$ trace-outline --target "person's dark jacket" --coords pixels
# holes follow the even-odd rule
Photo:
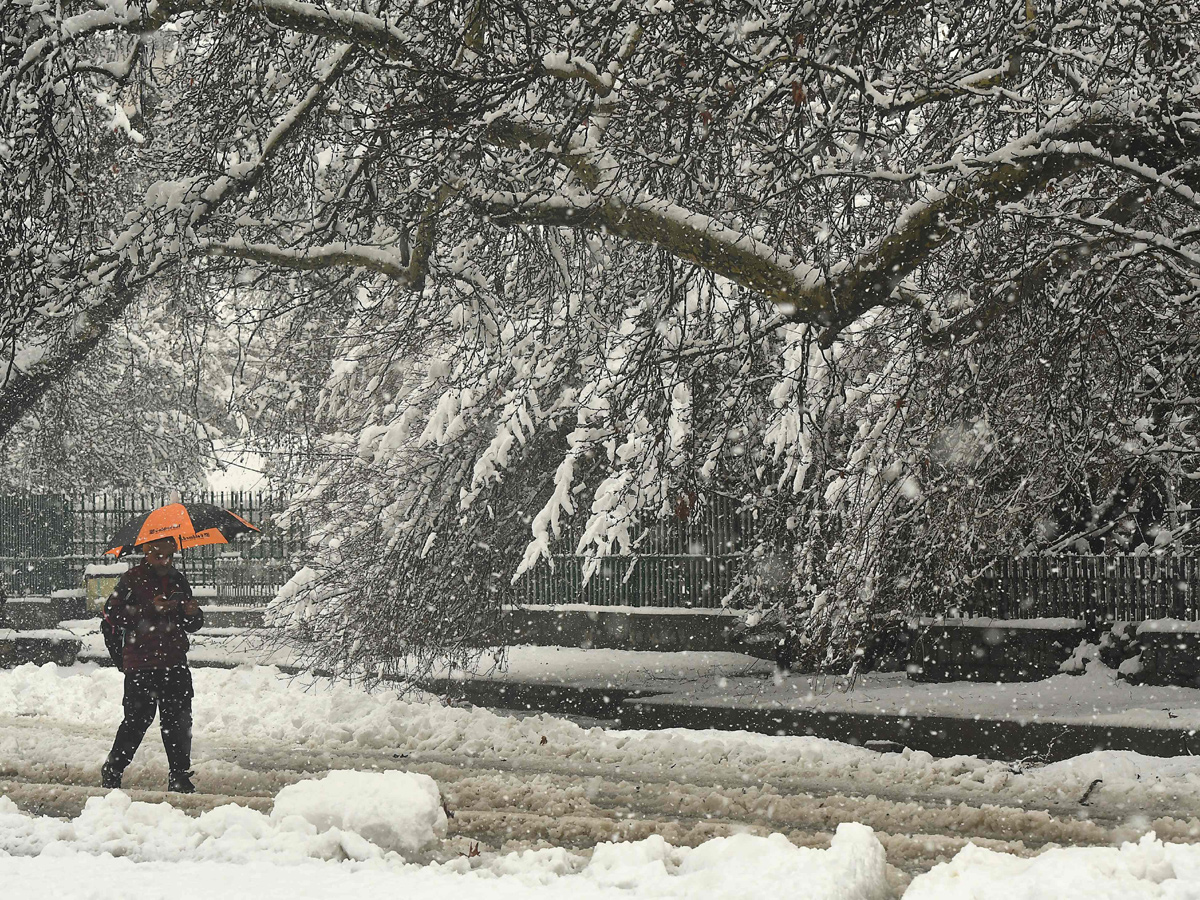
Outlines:
[[[198,630],[203,625],[203,613],[198,609],[195,615],[189,616],[184,613],[182,605],[193,596],[185,575],[173,568],[160,575],[146,562],[130,568],[121,578],[106,602],[102,616],[111,625],[124,632],[123,672],[186,665],[189,646],[187,634]],[[153,597],[160,594],[175,598],[178,602],[170,611],[161,612],[153,605]]]

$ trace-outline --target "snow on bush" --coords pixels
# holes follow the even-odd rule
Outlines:
[[[285,787],[277,794],[271,816],[272,822],[281,823],[294,815],[310,823],[322,832],[335,828],[356,833],[379,847],[407,856],[433,845],[446,835],[447,821],[437,784],[427,775],[397,771],[374,772],[332,771],[322,778],[302,781]]]
[[[1083,639],[1068,658],[1061,663],[1058,668],[1059,673],[1074,674],[1082,674],[1087,671],[1088,666],[1100,658],[1100,647],[1096,644]]]

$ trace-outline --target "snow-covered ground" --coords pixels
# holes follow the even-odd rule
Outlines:
[[[940,760],[919,752],[884,754],[821,739],[720,732],[605,730],[545,715],[511,717],[422,697],[404,698],[310,677],[287,678],[264,666],[197,670],[195,777],[203,795],[164,797],[165,757],[153,730],[126,776],[127,795],[97,789],[98,769],[120,715],[121,676],[110,668],[44,666],[0,671],[0,795],[0,879],[6,897],[341,897],[387,892],[412,897],[733,897],[761,891],[832,898],[1109,897],[1200,898],[1200,760],[1102,752],[1043,767],[1025,768],[966,756]],[[302,785],[332,770],[429,775],[452,814],[443,837],[430,815],[416,815],[435,839],[408,844],[393,835],[400,811],[430,811],[428,787],[402,793],[343,787],[324,793],[345,799],[341,810],[313,801]]]
[[[552,647],[515,647],[510,649],[504,670],[488,676],[503,680],[662,691],[659,697],[644,702],[687,703],[710,706],[938,716],[1200,730],[1200,689],[1169,686],[1131,685],[1101,664],[1092,661],[1083,675],[1064,674],[1037,682],[986,683],[922,683],[910,681],[904,673],[866,673],[851,681],[837,676],[776,675],[770,662],[732,653],[661,653]]]
[[[989,683],[922,683],[910,681],[904,673],[866,673],[849,682],[836,676],[776,675],[772,663],[733,652],[658,652],[552,647],[518,646],[509,648],[501,668],[485,666],[469,676],[494,680],[650,692],[658,697],[644,702],[687,703],[707,706],[940,716],[1200,731],[1200,689],[1170,686],[1131,685],[1097,662],[1090,662],[1084,674],[1062,675],[1036,682]],[[206,629],[193,640],[192,661],[204,663],[289,665],[298,662],[300,655],[243,629]],[[83,641],[85,653],[106,655],[95,619],[63,623]],[[469,677],[466,672],[442,672],[450,677]]]
[[[857,677],[851,685],[838,677],[797,675],[765,680],[756,674],[726,677],[721,684],[708,684],[702,689],[689,691],[689,702],[714,706],[759,707],[922,716],[939,716],[1170,729],[1200,730],[1200,689],[1170,686],[1133,685],[1117,678],[1116,671],[1094,663],[1082,675],[1065,674],[1035,682],[984,683],[912,683],[904,673],[869,673]]]

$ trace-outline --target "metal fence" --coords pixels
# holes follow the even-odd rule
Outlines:
[[[580,534],[570,533],[556,544],[553,569],[545,560],[516,582],[513,599],[525,604],[697,608],[717,608],[730,589],[743,552],[753,538],[754,522],[734,498],[717,495],[696,506],[686,501],[675,518],[648,526],[639,543],[637,556],[608,558],[585,586],[581,577],[585,559],[573,554]],[[960,614],[1008,619],[1067,617],[1105,621],[1137,621],[1156,618],[1200,620],[1200,556],[1061,556],[997,560],[961,601]],[[60,495],[0,495],[0,581],[10,596],[47,595],[57,589],[80,587],[86,565],[104,562],[109,539],[128,519],[169,502],[166,497],[149,495],[64,496]],[[276,525],[287,501],[271,494],[246,492],[206,492],[185,497],[230,509],[262,528],[262,534],[237,539],[233,544],[201,547],[180,555],[177,563],[195,586],[215,587],[223,603],[258,603],[271,598],[293,572],[291,560],[302,544],[302,528]]]
[[[80,587],[86,565],[111,561],[104,553],[113,534],[129,519],[170,502],[165,496],[139,495],[66,496],[60,495],[0,495],[0,577],[9,596],[46,595],[55,590]],[[233,511],[262,529],[262,534],[237,538],[233,544],[198,547],[178,556],[176,563],[194,586],[215,587],[222,601],[250,603],[270,598],[292,574],[291,556],[300,539],[299,529],[278,526],[275,519],[286,506],[286,500],[269,494],[253,492],[201,492],[184,497],[189,501],[210,503]]]
[[[553,567],[543,561],[516,583],[514,601],[532,604],[585,604],[598,606],[717,607],[731,586],[735,567],[754,525],[749,516],[738,512],[739,503],[731,497],[714,496],[700,504],[683,497],[672,520],[651,524],[641,536],[638,556],[609,558],[585,586],[582,579],[584,559],[573,554],[580,534],[568,534],[558,544]],[[0,496],[0,578],[10,596],[43,596],[57,589],[80,587],[86,565],[111,561],[103,555],[113,534],[129,519],[169,502],[164,496],[119,494],[98,496],[22,495]],[[215,587],[222,601],[251,603],[269,599],[292,574],[291,558],[302,542],[301,529],[276,527],[275,518],[287,504],[282,498],[260,493],[203,493],[184,497],[230,509],[262,528],[264,534],[237,539],[233,544],[194,548],[176,559],[194,586]]]
[[[1061,617],[1115,621],[1137,621],[1160,618],[1196,620],[1200,617],[1200,557],[1165,556],[1070,556],[1034,557],[996,561],[965,603],[965,614],[1010,619]]]
[[[740,512],[738,500],[717,494],[696,506],[693,498],[680,498],[674,518],[651,524],[643,534],[634,557],[613,557],[606,559],[585,586],[582,577],[585,559],[574,554],[581,533],[574,531],[560,540],[552,557],[553,566],[543,559],[515,584],[515,601],[533,605],[583,604],[597,606],[665,607],[672,608],[718,608],[730,588],[742,551],[753,533],[753,521],[748,514]]]

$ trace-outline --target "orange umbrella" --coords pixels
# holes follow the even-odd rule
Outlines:
[[[121,527],[110,541],[110,548],[105,553],[119,558],[139,544],[163,538],[173,538],[180,550],[202,545],[226,543],[237,535],[261,530],[231,511],[206,503],[172,503],[136,517]]]

